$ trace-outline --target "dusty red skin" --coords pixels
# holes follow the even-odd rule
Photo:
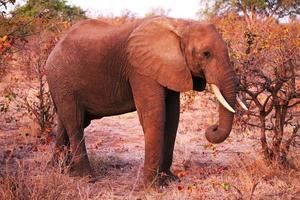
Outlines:
[[[161,17],[144,19],[118,26],[113,26],[97,20],[86,20],[74,25],[66,35],[56,46],[50,55],[47,62],[47,78],[52,96],[57,110],[59,127],[56,146],[58,150],[65,146],[70,146],[72,155],[72,173],[83,176],[93,174],[87,155],[83,133],[84,128],[88,126],[91,120],[129,112],[137,110],[142,127],[145,134],[145,152],[144,175],[146,184],[151,183],[158,173],[162,174],[158,178],[160,184],[164,184],[167,178],[176,179],[170,170],[179,118],[179,93],[193,89],[199,91],[204,90],[206,82],[217,85],[230,105],[235,108],[236,82],[235,74],[230,63],[226,46],[220,35],[213,25],[190,21]],[[228,136],[231,130],[234,115],[220,105],[219,116],[219,125],[208,128],[205,135],[210,142],[217,143],[224,141]]]

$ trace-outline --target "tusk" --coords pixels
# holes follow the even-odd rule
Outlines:
[[[221,93],[219,89],[216,85],[212,84],[211,83],[211,87],[213,91],[213,92],[218,100],[224,107],[230,111],[230,112],[235,113],[235,110],[230,106]]]
[[[248,108],[247,107],[238,96],[236,97],[237,101],[244,110],[248,111]]]

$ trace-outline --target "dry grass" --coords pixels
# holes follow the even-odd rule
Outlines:
[[[244,199],[295,199],[300,193],[300,187],[299,183],[300,173],[296,171],[284,171],[275,166],[271,166],[267,167],[259,155],[254,161],[253,158],[237,156],[233,159],[231,169],[223,180],[228,183],[232,183],[232,189],[237,191],[237,198]]]
[[[66,174],[61,173],[62,169],[49,167],[47,164],[51,157],[51,146],[41,145],[26,142],[28,147],[20,149],[18,143],[8,149],[13,149],[9,156],[4,155],[1,166],[0,187],[0,199],[102,199],[207,199],[297,199],[300,193],[300,187],[299,183],[300,173],[296,171],[283,171],[274,167],[266,167],[258,154],[253,151],[246,153],[248,146],[243,145],[239,137],[218,146],[207,146],[201,135],[195,133],[195,128],[189,129],[186,125],[180,126],[176,146],[173,170],[181,176],[181,183],[174,182],[168,187],[158,191],[150,188],[145,188],[142,183],[143,173],[143,134],[130,135],[132,130],[125,133],[121,130],[109,129],[107,128],[113,126],[110,122],[116,121],[119,129],[125,125],[122,123],[135,124],[136,120],[135,113],[110,119],[94,122],[87,132],[87,141],[91,163],[96,172],[98,180],[96,183],[89,183],[87,179],[82,178],[70,177]],[[251,144],[256,142],[245,137],[242,141]],[[295,162],[299,166],[299,157],[294,157]],[[188,119],[183,114],[183,120]],[[105,131],[111,131],[110,135]],[[102,132],[97,131],[102,128]]]

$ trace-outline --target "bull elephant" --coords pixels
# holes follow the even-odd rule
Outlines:
[[[210,24],[203,24],[195,21],[169,18],[165,17],[153,17],[139,20],[121,25],[111,25],[98,20],[87,20],[77,23],[58,43],[49,56],[46,65],[46,73],[47,79],[58,117],[58,132],[56,142],[56,149],[59,150],[65,146],[69,146],[72,155],[71,169],[74,174],[83,176],[94,174],[88,159],[84,138],[84,130],[90,123],[94,119],[131,112],[137,110],[140,122],[143,128],[145,142],[144,183],[150,183],[157,177],[161,177],[159,183],[174,177],[170,169],[172,163],[174,146],[179,119],[180,99],[180,92],[192,90],[203,91],[207,83],[211,84],[214,92],[220,102],[219,111],[219,123],[208,128],[205,133],[207,140],[213,143],[219,143],[225,140],[231,131],[236,103],[237,86],[236,75],[230,62],[226,45],[214,26]]]

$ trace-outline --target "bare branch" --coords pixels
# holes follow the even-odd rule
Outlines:
[[[287,153],[289,152],[289,148],[292,143],[295,139],[297,135],[299,128],[300,130],[300,125],[298,121],[294,126],[293,124],[293,132],[289,139],[286,141],[285,148],[285,152]]]
[[[299,101],[295,101],[297,102],[290,104],[292,105],[288,105],[288,108],[291,108],[299,104],[300,104],[300,99]]]

